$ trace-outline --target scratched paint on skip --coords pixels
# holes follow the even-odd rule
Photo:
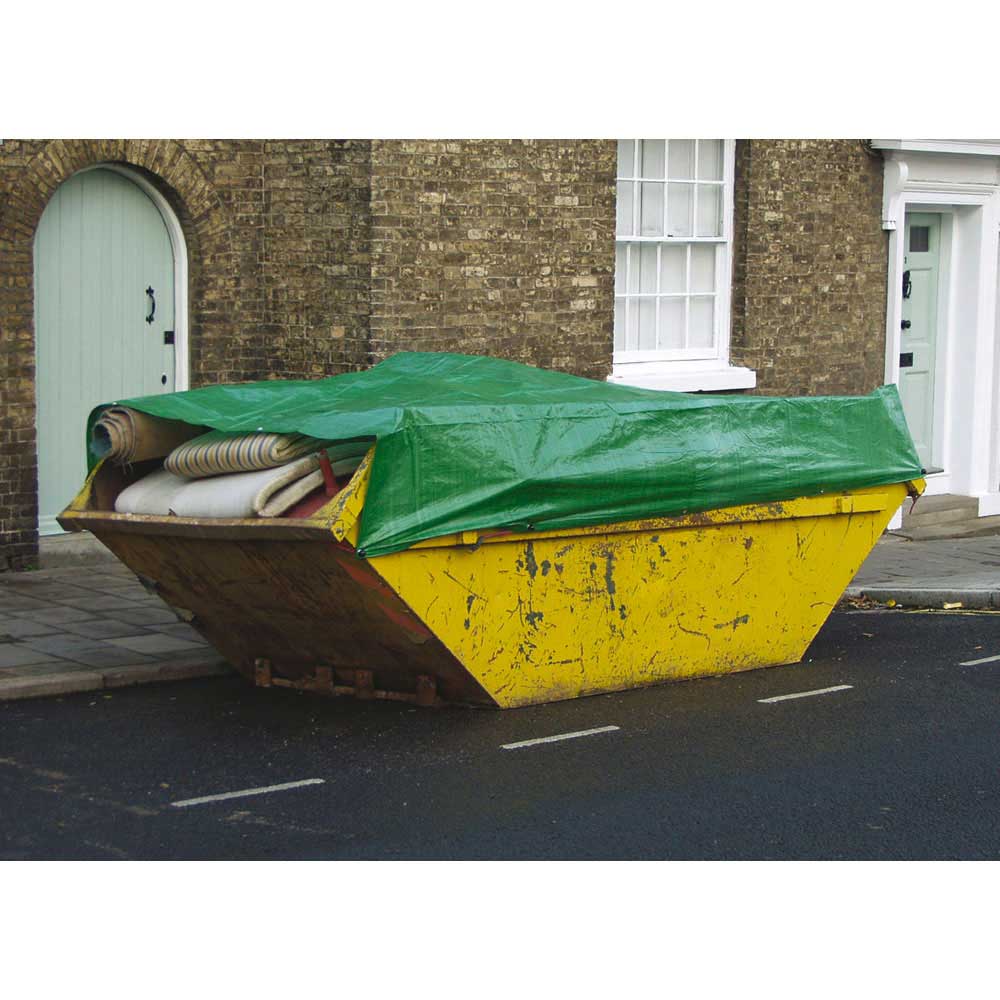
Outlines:
[[[605,586],[609,599],[611,611],[615,609],[615,601],[614,596],[616,592],[616,586],[614,578],[615,562],[615,554],[612,548],[608,547],[604,552],[605,564],[605,575],[604,573]]]
[[[868,519],[859,514],[846,534],[842,518],[827,517],[827,499],[805,499],[787,504],[780,520],[760,521],[761,507],[707,516],[694,523],[583,530],[573,536],[547,537],[543,531],[526,538],[490,541],[473,553],[445,546],[427,550],[426,568],[406,552],[384,558],[392,585],[411,606],[426,608],[426,622],[502,706],[522,705],[666,680],[710,675],[799,660],[856,565],[863,561],[901,488],[884,489],[886,505]],[[463,590],[442,585],[450,571],[463,581]],[[467,574],[475,558],[475,574]]]
[[[718,630],[722,629],[731,628],[734,632],[738,626],[746,624],[749,622],[749,614],[744,614],[726,622],[715,624],[713,627]]]
[[[534,551],[534,546],[532,542],[527,542],[525,549],[525,567],[531,579],[534,580],[538,572],[538,565],[535,558]]]

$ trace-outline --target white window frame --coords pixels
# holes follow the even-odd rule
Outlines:
[[[701,389],[752,388],[756,383],[755,373],[749,369],[729,365],[733,239],[733,213],[735,158],[735,139],[723,139],[722,212],[721,237],[616,236],[616,259],[618,244],[683,245],[708,244],[717,245],[714,303],[714,347],[613,351],[613,370],[609,381],[640,386],[687,391]],[[641,178],[617,176],[617,180],[641,183]],[[637,145],[634,172],[640,171]],[[697,165],[691,182],[697,182]],[[684,297],[690,302],[688,290]]]

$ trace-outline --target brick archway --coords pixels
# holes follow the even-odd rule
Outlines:
[[[105,163],[121,164],[142,172],[162,193],[178,217],[187,243],[189,266],[189,338],[191,382],[194,386],[209,379],[233,377],[226,371],[230,340],[238,326],[239,257],[234,253],[230,211],[194,157],[176,140],[56,140],[26,144],[30,149],[0,205],[0,461],[0,570],[23,568],[33,563],[37,549],[37,481],[33,258],[33,237],[44,209],[60,184],[83,168]]]

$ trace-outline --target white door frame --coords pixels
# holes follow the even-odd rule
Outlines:
[[[939,278],[939,345],[941,405],[940,445],[945,473],[928,477],[928,493],[950,492],[980,498],[979,515],[1000,513],[1000,463],[998,459],[997,396],[1000,385],[1000,354],[996,347],[998,235],[1000,223],[1000,187],[996,184],[911,179],[905,151],[886,152],[883,199],[883,227],[890,233],[887,283],[885,382],[898,384],[902,308],[903,236],[906,211],[942,213],[941,272]]]
[[[164,196],[142,173],[123,164],[110,162],[94,164],[77,172],[83,173],[99,169],[118,173],[137,185],[151,200],[162,218],[171,243],[174,266],[174,359],[175,363],[174,382],[174,392],[189,389],[188,286],[188,256],[185,238],[178,217]]]

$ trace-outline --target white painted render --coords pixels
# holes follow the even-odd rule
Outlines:
[[[1000,429],[998,423],[1000,388],[1000,352],[998,348],[998,241],[1000,237],[1000,141],[922,140],[873,140],[874,147],[884,150],[883,228],[889,232],[888,294],[886,333],[885,382],[899,382],[900,325],[902,317],[903,229],[907,211],[940,213],[942,222],[938,310],[938,374],[940,391],[935,417],[940,463],[945,471],[928,477],[928,494],[951,493],[979,498],[979,516],[1000,514]]]

